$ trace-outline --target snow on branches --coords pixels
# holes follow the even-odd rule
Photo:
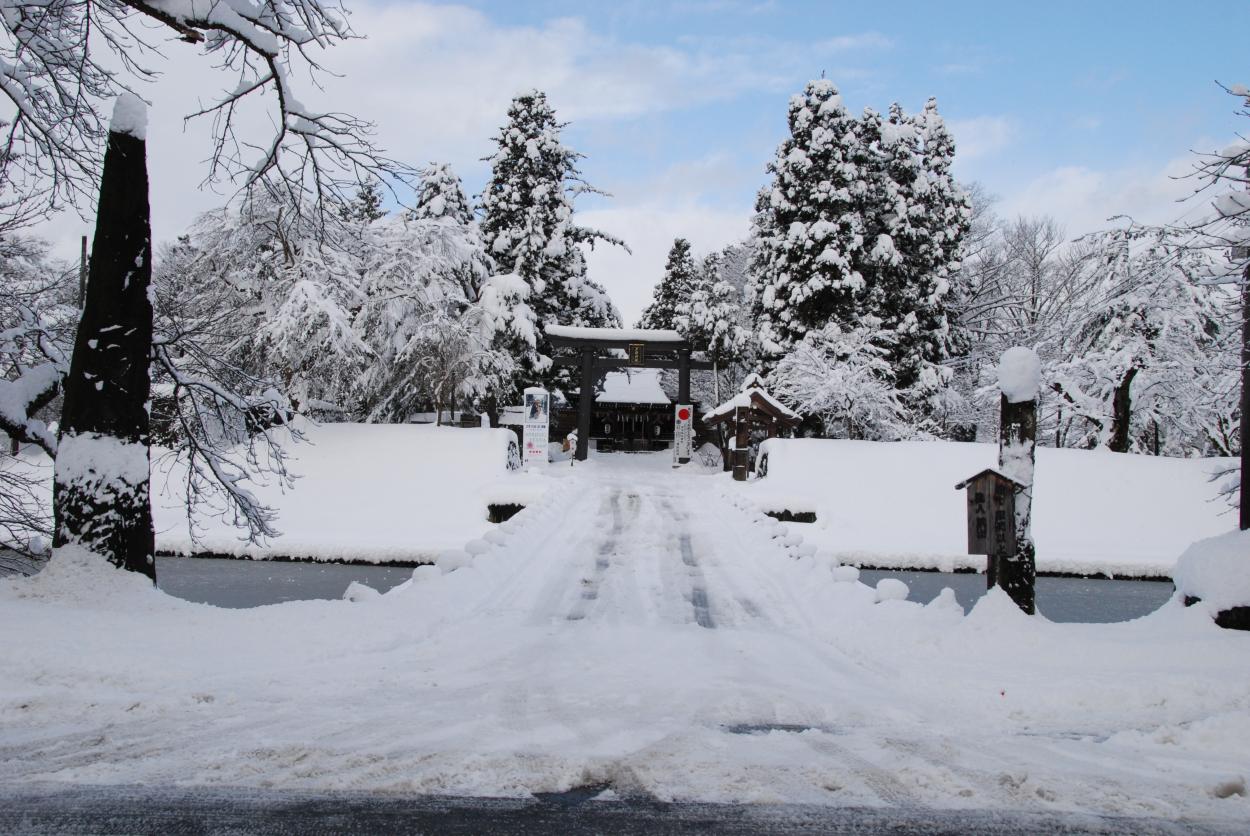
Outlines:
[[[220,71],[236,79],[217,100],[192,112],[187,118],[208,117],[213,127],[213,148],[206,181],[230,180],[245,189],[261,184],[303,207],[310,196],[320,211],[333,197],[343,197],[360,182],[408,173],[372,145],[372,125],[349,115],[305,104],[295,78],[316,76],[322,69],[317,53],[354,36],[341,5],[329,0],[107,0],[47,2],[40,0],[0,0],[0,90],[14,106],[15,116],[3,125],[5,137],[0,150],[0,229],[23,223],[64,205],[90,205],[99,179],[107,125],[103,108],[124,92],[136,96],[141,84],[155,79],[163,48],[156,39],[162,27],[211,56]],[[274,118],[258,132],[245,129],[238,114],[243,101],[257,97],[271,97]]]

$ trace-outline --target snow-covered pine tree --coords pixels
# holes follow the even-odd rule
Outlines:
[[[118,567],[146,575],[155,582],[154,534],[149,493],[149,367],[154,320],[149,294],[151,271],[151,239],[146,158],[146,106],[135,95],[128,93],[118,97],[109,134],[99,194],[97,221],[84,305],[64,386],[64,400],[54,473],[55,548],[96,554]]]
[[[483,238],[500,271],[520,276],[529,287],[528,306],[540,324],[591,325],[619,325],[619,316],[601,287],[589,280],[579,245],[599,242],[622,243],[604,233],[573,223],[573,202],[579,194],[596,191],[581,180],[576,161],[582,156],[561,144],[560,133],[565,124],[558,122],[545,94],[536,90],[514,97],[508,111],[508,122],[494,139],[497,151],[487,159],[492,167],[491,177],[481,197]],[[535,347],[519,343],[511,346],[521,361],[522,374],[518,386],[563,382],[567,375],[552,373],[546,337],[540,333]]]
[[[416,205],[409,211],[412,218],[423,219],[450,218],[462,224],[472,223],[475,219],[473,208],[463,189],[462,183],[449,164],[433,163],[422,171],[416,195]]]
[[[688,310],[693,288],[699,279],[689,240],[676,237],[670,249],[662,278],[653,291],[653,300],[643,311],[638,324],[638,328],[670,330],[676,328],[679,312]]]
[[[832,321],[851,328],[857,319],[857,300],[864,288],[863,278],[855,267],[864,244],[864,223],[860,210],[866,183],[856,161],[859,156],[858,121],[847,112],[833,82],[823,79],[808,82],[804,92],[791,98],[788,113],[789,137],[782,142],[768,168],[773,182],[759,193],[753,227],[756,254],[752,264],[752,295],[765,365],[780,358],[809,331]]]

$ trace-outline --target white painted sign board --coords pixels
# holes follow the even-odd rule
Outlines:
[[[539,386],[525,389],[523,407],[524,411],[523,432],[523,461],[526,468],[536,465],[546,465],[548,461],[549,428],[550,424],[550,394]]]
[[[679,404],[675,408],[674,451],[675,462],[686,462],[692,457],[693,408],[690,404],[683,405]]]

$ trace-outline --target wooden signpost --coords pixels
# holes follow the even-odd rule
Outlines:
[[[954,486],[958,490],[967,489],[968,554],[987,555],[987,589],[998,583],[998,562],[1014,554],[1017,547],[1015,519],[1015,495],[1026,487],[990,467]]]

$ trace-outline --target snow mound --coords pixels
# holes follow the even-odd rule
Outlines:
[[[55,548],[47,565],[37,575],[0,580],[0,596],[85,607],[131,610],[145,610],[164,606],[175,607],[192,605],[161,593],[146,576],[115,567],[103,556],[76,544]]]
[[[998,368],[998,379],[1000,391],[1012,403],[1018,403],[1036,399],[1041,381],[1041,360],[1033,349],[1017,346],[1008,349],[1002,354]]]
[[[1173,577],[1177,590],[1183,595],[1200,599],[1213,615],[1231,608],[1250,605],[1250,531],[1234,531],[1194,543],[1179,557]]]
[[[907,599],[909,592],[907,584],[900,580],[893,578],[884,578],[879,580],[875,587],[876,599],[878,603],[890,600],[895,600],[902,601]]]

